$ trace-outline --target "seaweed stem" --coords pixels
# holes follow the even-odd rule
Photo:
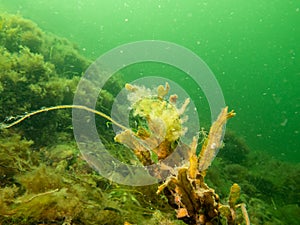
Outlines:
[[[242,202],[239,206],[241,207],[242,212],[246,225],[250,225],[250,221],[249,217],[246,207],[247,206],[243,203]]]
[[[33,196],[27,200],[18,202],[16,203],[27,203],[38,197],[54,193],[59,191],[58,187],[57,189],[52,190],[45,192],[37,194]]]
[[[18,124],[28,118],[35,115],[45,112],[61,109],[71,109],[69,108],[76,109],[80,109],[88,111],[100,116],[110,121],[119,127],[124,130],[128,130],[128,128],[120,124],[107,115],[101,112],[94,109],[89,108],[85,106],[79,105],[58,105],[60,106],[55,106],[41,109],[30,113],[28,113],[22,116],[17,120],[12,123],[9,124],[3,123],[0,124],[0,129],[6,129],[14,126]]]
[[[217,154],[222,145],[222,137],[224,130],[224,126],[229,118],[231,118],[235,116],[235,112],[233,110],[229,112],[228,111],[228,107],[224,107],[226,108],[223,108],[217,119],[212,125],[209,132],[208,136],[203,145],[199,156],[199,165],[198,167],[199,171],[205,171],[211,164],[211,163]]]

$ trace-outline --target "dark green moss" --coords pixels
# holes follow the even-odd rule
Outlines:
[[[84,58],[79,52],[77,46],[64,38],[58,37],[52,34],[43,32],[36,24],[29,20],[25,19],[18,15],[2,14],[0,18],[0,68],[1,72],[0,81],[0,121],[29,112],[34,111],[43,107],[65,104],[72,104],[75,91],[81,76],[92,62],[88,59]],[[70,128],[71,122],[70,112],[67,110],[64,111],[47,113],[37,116],[36,120],[26,121],[21,125],[21,129],[26,137],[33,140],[37,146],[47,145],[56,142],[60,136],[59,132],[65,132],[73,133]],[[108,112],[113,102],[115,90],[117,94],[121,87],[120,77],[115,77],[108,81],[100,94],[97,104],[97,109]],[[105,134],[105,128],[100,130],[102,134]],[[106,121],[101,120],[101,124],[105,124]]]

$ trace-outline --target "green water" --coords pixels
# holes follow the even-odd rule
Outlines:
[[[227,105],[237,111],[237,117],[228,123],[228,128],[233,130],[244,138],[252,150],[259,151],[266,151],[275,157],[291,162],[299,162],[300,154],[299,150],[300,144],[300,118],[299,114],[300,98],[300,1],[274,1],[260,0],[242,1],[238,0],[200,1],[190,1],[170,0],[166,1],[106,0],[70,0],[62,1],[54,0],[50,1],[38,0],[0,0],[0,8],[1,12],[18,13],[36,22],[44,30],[57,34],[77,43],[83,54],[92,59],[121,44],[143,40],[161,40],[173,42],[183,46],[193,51],[207,63],[214,73],[222,88]],[[142,66],[128,70],[132,73],[148,75],[160,73],[160,68],[154,65],[143,68]],[[196,89],[188,93],[201,108],[207,111],[207,103],[199,98],[203,95]],[[184,78],[181,83],[185,87],[190,86]],[[165,69],[165,73],[172,72],[177,73],[170,69]],[[209,113],[203,112],[204,117]],[[177,77],[182,73],[178,72]]]

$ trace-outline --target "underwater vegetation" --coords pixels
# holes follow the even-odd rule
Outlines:
[[[107,133],[106,123],[110,118],[102,115],[108,114],[115,92],[124,85],[120,79],[111,80],[104,88],[95,112],[100,118],[98,124],[106,141],[105,146],[114,155],[121,158],[125,162],[136,160],[145,165],[158,164],[161,170],[148,171],[155,177],[167,177],[163,183],[144,187],[131,187],[114,183],[100,176],[91,168],[81,155],[72,137],[71,116],[66,108],[72,108],[73,95],[80,77],[91,61],[80,55],[76,46],[65,39],[44,32],[32,22],[17,15],[1,14],[0,19],[0,114],[1,120],[0,139],[0,224],[134,224],[250,224],[282,224],[298,224],[300,189],[300,166],[281,162],[264,153],[252,151],[238,135],[232,132],[226,132],[223,144],[220,135],[228,118],[235,115],[224,108],[204,139],[197,136],[189,143],[182,143],[181,138],[185,133],[183,116],[190,100],[178,107],[176,101],[178,96],[172,95],[166,100],[170,87],[160,85],[155,91],[146,91],[144,96],[140,94],[141,87],[127,84],[128,96],[131,101],[130,126],[114,137]],[[162,161],[171,154],[177,154],[174,158],[182,163],[174,167],[175,161]],[[197,147],[201,150],[199,155],[195,154]],[[134,159],[129,151],[134,153]],[[218,152],[219,148],[225,146]]]
[[[7,115],[19,115],[45,107],[72,103],[75,91],[80,77],[92,62],[80,55],[77,47],[66,39],[58,37],[50,33],[43,32],[36,24],[29,20],[25,19],[18,15],[0,14],[0,72],[0,120],[10,119]],[[29,120],[25,122],[22,130],[27,138],[34,140],[35,145],[43,145],[52,143],[60,138],[60,133],[57,133],[57,128],[66,134],[71,134],[70,122],[71,120],[70,114],[62,111],[58,111],[45,115],[41,114],[38,122]],[[97,104],[101,110],[106,112],[113,100],[111,90],[117,90],[119,85],[116,79],[107,83],[102,92],[102,101]],[[45,127],[47,127],[42,133],[39,131]],[[111,88],[112,82],[116,88]]]
[[[42,149],[38,152],[28,149],[32,142],[23,140],[20,140],[20,135],[16,134],[4,134],[7,139],[1,139],[1,156],[5,156],[1,160],[0,218],[1,224],[114,224],[122,224],[126,220],[134,221],[133,216],[136,220],[140,220],[142,213],[150,213],[148,207],[142,208],[141,204],[137,205],[137,201],[133,194],[143,195],[140,191],[119,188],[100,177],[80,158],[78,153],[74,144],[59,145],[51,148]],[[138,210],[140,214],[135,215]],[[126,211],[121,208],[127,208]]]
[[[79,71],[83,71],[87,68],[89,61],[80,56],[72,44],[66,40],[57,37],[53,35],[44,33],[36,24],[17,15],[0,14],[0,68],[1,72],[0,77],[0,114],[1,120],[4,120],[6,115],[16,115],[35,110],[45,106],[49,106],[72,102],[73,94],[78,81],[74,75],[80,76]],[[36,140],[35,143],[49,143],[48,136],[56,130],[56,123],[61,123],[69,117],[58,112],[58,114],[47,115],[52,122],[50,124],[49,120],[41,119],[38,123],[28,124],[23,130],[28,138]],[[58,55],[56,52],[56,46],[66,49]],[[82,63],[72,65],[77,68],[71,66],[72,61],[71,57]],[[62,71],[66,70],[73,74],[72,79]],[[38,131],[44,127],[49,128],[42,134]],[[38,136],[39,140],[34,138]]]
[[[235,224],[237,215],[236,208],[240,207],[246,224],[250,224],[249,218],[244,204],[236,204],[240,196],[240,188],[237,183],[232,185],[229,196],[228,205],[220,204],[218,195],[204,183],[204,179],[207,169],[215,157],[222,143],[223,130],[227,120],[236,114],[232,111],[227,113],[227,106],[222,110],[218,118],[212,125],[207,138],[204,143],[199,156],[196,155],[197,141],[197,137],[194,137],[193,141],[189,147],[181,149],[187,153],[187,162],[183,162],[183,165],[176,168],[172,168],[172,164],[165,164],[162,160],[169,156],[173,151],[176,145],[181,146],[180,138],[185,132],[182,126],[183,121],[180,117],[184,112],[189,102],[188,98],[179,110],[176,106],[177,95],[170,95],[169,102],[164,99],[170,88],[167,82],[164,88],[161,84],[157,89],[157,94],[148,95],[142,96],[138,94],[140,89],[146,89],[127,84],[125,88],[137,95],[135,97],[129,96],[132,100],[132,116],[131,120],[137,120],[135,129],[126,128],[120,125],[103,113],[95,111],[95,113],[109,120],[124,129],[122,133],[116,134],[115,141],[126,145],[132,149],[140,162],[144,165],[150,165],[156,163],[160,164],[171,173],[158,188],[157,194],[167,189],[166,195],[169,200],[169,204],[174,207],[177,213],[177,218],[181,219],[188,224],[219,224],[222,215],[225,219],[227,225]],[[63,186],[60,180],[55,175],[54,171],[52,175],[44,166],[33,173],[33,178],[30,176],[18,180],[29,192],[37,194],[22,202],[29,203],[31,202],[36,206],[34,199],[44,196],[53,195],[62,190]],[[9,128],[34,115],[52,110],[67,108],[77,108],[94,112],[94,110],[81,106],[74,105],[68,106],[61,105],[61,106],[45,108],[28,114],[20,118],[16,121],[8,125],[2,124],[2,128]],[[161,170],[148,171],[155,176],[160,176]],[[32,184],[35,180],[39,180],[42,190]],[[64,215],[71,221],[74,216],[68,215]],[[173,195],[176,207],[170,200]],[[56,169],[61,168],[61,166],[56,166]],[[47,182],[50,176],[51,182]],[[63,163],[62,168],[66,167]],[[4,213],[10,214],[10,211]],[[64,151],[61,155],[65,155]],[[74,208],[70,211],[74,212]]]

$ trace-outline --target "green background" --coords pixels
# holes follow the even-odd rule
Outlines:
[[[64,37],[78,44],[82,54],[90,58],[95,59],[110,49],[129,42],[153,39],[173,42],[183,46],[193,51],[205,61],[214,73],[223,91],[226,102],[230,109],[235,109],[237,116],[228,123],[228,128],[233,130],[244,138],[253,151],[267,151],[274,157],[293,162],[299,162],[300,132],[300,36],[300,1],[276,0],[272,1],[258,0],[243,1],[239,0],[197,1],[168,0],[164,1],[152,0],[139,1],[133,0],[124,1],[118,0],[54,0],[50,1],[40,0],[0,0],[0,12],[17,13],[36,22],[42,29]],[[123,71],[128,76],[138,76],[159,75],[163,73],[176,77],[176,81],[186,88],[192,85],[182,72],[166,66],[161,70],[162,65],[151,64],[134,66]],[[206,121],[209,114],[204,94],[196,88],[189,88],[189,93]]]

